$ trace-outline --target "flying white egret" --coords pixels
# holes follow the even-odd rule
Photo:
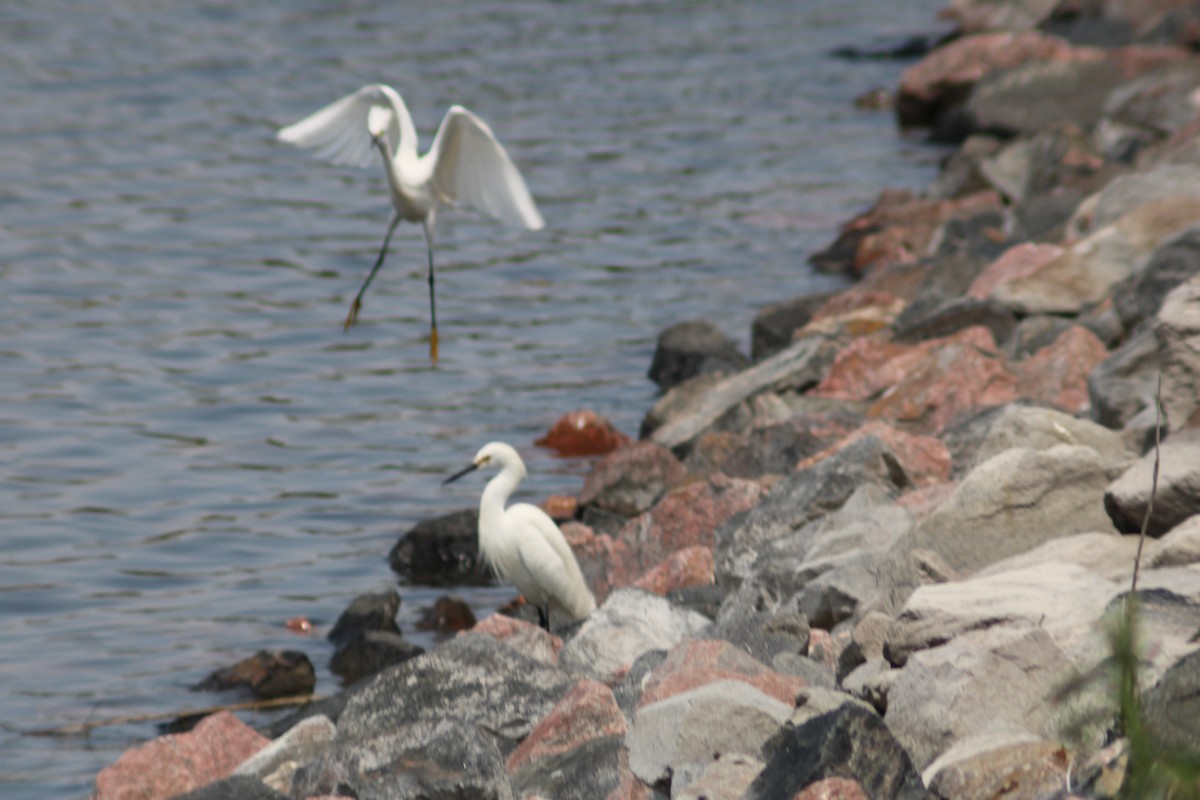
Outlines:
[[[505,222],[537,231],[545,225],[525,183],[507,153],[484,121],[463,106],[453,105],[445,115],[430,149],[418,157],[415,124],[401,96],[390,86],[371,83],[277,132],[277,139],[304,148],[311,148],[334,163],[369,167],[375,148],[382,155],[395,212],[377,259],[352,304],[343,327],[347,330],[356,322],[364,294],[384,260],[393,233],[401,220],[422,223],[427,248],[431,320],[430,356],[436,363],[438,347],[433,250],[436,217],[440,206],[471,206]]]
[[[595,600],[584,579],[574,555],[558,527],[544,511],[530,504],[515,504],[505,509],[506,502],[527,472],[518,452],[506,443],[493,442],[484,446],[475,457],[471,465],[446,479],[443,486],[479,468],[495,466],[501,470],[485,487],[480,504],[479,527],[479,549],[486,563],[503,579],[513,584],[526,600],[537,608],[542,627],[548,630],[550,609],[572,620],[582,619],[596,609]]]

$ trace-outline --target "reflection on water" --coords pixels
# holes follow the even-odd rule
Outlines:
[[[326,642],[288,633],[282,621],[301,614],[327,626],[353,595],[391,585],[384,555],[399,531],[424,516],[475,503],[482,483],[441,488],[440,479],[492,438],[521,447],[530,469],[525,498],[577,490],[587,463],[555,460],[530,444],[564,411],[589,405],[632,434],[653,396],[645,372],[658,330],[681,319],[705,315],[744,341],[755,310],[764,303],[837,285],[808,273],[804,258],[884,185],[924,185],[933,155],[895,136],[888,116],[852,110],[852,96],[896,81],[897,65],[832,61],[829,47],[927,27],[939,2],[893,5],[876,0],[628,3],[205,3],[188,6],[152,0],[79,5],[51,0],[0,10],[7,41],[0,58],[0,434],[0,720],[0,787],[5,797],[78,797],[124,747],[155,732],[149,724],[102,728],[85,739],[30,739],[10,730],[190,707],[221,699],[185,690],[210,670],[264,647],[302,648],[319,667],[319,691],[333,691]],[[371,80],[391,83],[404,94],[426,142],[451,102],[461,102],[488,119],[524,173],[548,225],[538,234],[514,230],[470,214],[446,214],[439,231],[441,364],[428,366],[424,245],[415,227],[400,228],[356,330],[341,334],[342,316],[379,246],[390,213],[381,171],[334,168],[272,140],[276,128]],[[407,631],[438,590],[404,586],[401,624]],[[481,614],[513,594],[500,587],[463,592]]]

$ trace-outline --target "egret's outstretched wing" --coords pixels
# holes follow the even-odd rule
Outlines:
[[[397,105],[400,101],[395,91],[386,85],[372,83],[326,106],[303,119],[280,130],[276,135],[279,140],[307,149],[314,149],[318,155],[334,163],[368,168],[376,157],[368,124],[372,112],[388,114],[386,137],[393,155],[399,143],[400,133]]]
[[[469,205],[505,222],[535,230],[541,229],[544,224],[524,181],[502,145],[498,142],[488,125],[471,111],[457,105],[451,107],[444,118],[427,157],[433,161],[432,184],[440,199],[451,204]]]
[[[595,601],[578,566],[576,559],[559,528],[545,512],[535,506],[527,504],[514,504],[507,511],[522,528],[536,529],[538,536],[524,537],[521,542],[520,555],[527,568],[545,582],[543,589],[576,619],[585,617],[595,609]]]

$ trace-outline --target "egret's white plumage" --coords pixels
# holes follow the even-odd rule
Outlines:
[[[277,139],[304,148],[314,149],[319,155],[335,163],[367,168],[377,150],[382,156],[395,212],[377,260],[354,300],[345,322],[347,329],[356,322],[363,295],[384,260],[392,234],[401,220],[421,223],[428,249],[431,320],[431,358],[436,362],[438,341],[434,292],[433,244],[436,218],[440,206],[471,206],[507,223],[537,230],[545,226],[525,183],[507,153],[483,119],[459,105],[452,106],[443,119],[429,151],[419,156],[415,124],[401,96],[390,86],[371,83],[278,132]]]
[[[478,468],[498,467],[500,471],[485,487],[480,504],[479,531],[479,549],[486,563],[503,579],[512,583],[530,604],[537,606],[544,627],[548,627],[548,609],[571,620],[583,619],[596,608],[595,600],[584,579],[575,557],[558,527],[544,511],[530,504],[515,504],[506,508],[505,504],[527,472],[517,451],[506,443],[492,442],[481,448],[470,466],[447,479],[446,484]]]

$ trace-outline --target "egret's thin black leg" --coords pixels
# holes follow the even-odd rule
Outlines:
[[[545,606],[537,606],[540,626],[547,631],[550,631],[549,620],[549,605]]]
[[[436,316],[435,293],[435,276],[433,258],[433,249],[431,245],[428,248],[428,281],[430,296],[431,326],[430,353],[431,361],[436,364],[438,357],[438,333]]]
[[[383,263],[393,234],[401,219],[398,213],[393,219],[389,227],[377,260],[368,275],[357,294],[353,302],[344,324],[344,331],[348,331],[351,326],[357,322],[358,315],[361,308],[363,296]]]

